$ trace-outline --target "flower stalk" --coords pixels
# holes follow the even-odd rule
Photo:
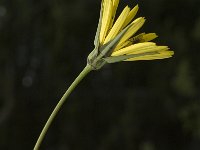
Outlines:
[[[41,132],[37,141],[34,147],[34,150],[39,150],[39,148],[47,132],[47,131],[52,123],[57,114],[67,99],[71,93],[82,80],[92,69],[93,68],[89,65],[86,65],[86,66],[83,70],[74,81],[65,93],[56,106],[51,114],[44,127],[43,128],[42,132]]]

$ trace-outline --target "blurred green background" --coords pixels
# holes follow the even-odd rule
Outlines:
[[[137,17],[145,16],[147,20],[140,32],[156,32],[160,37],[154,41],[160,45],[167,45],[175,52],[175,56],[169,59],[152,61],[124,62],[106,66],[102,69],[89,74],[70,97],[57,117],[46,136],[41,148],[45,150],[176,150],[200,150],[200,51],[199,47],[200,39],[200,0],[121,0],[118,13],[128,4],[133,7],[138,3],[140,7]],[[100,0],[0,0],[0,7],[0,150],[25,150],[32,149],[41,130],[55,105],[68,87],[85,65],[87,56],[93,48],[93,43],[99,16]]]

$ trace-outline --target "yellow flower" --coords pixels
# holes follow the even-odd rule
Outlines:
[[[58,112],[70,94],[78,84],[91,70],[95,70],[99,69],[107,63],[113,63],[123,61],[149,60],[169,58],[175,53],[169,50],[168,46],[157,46],[154,42],[149,42],[158,36],[154,33],[147,33],[149,34],[142,33],[138,35],[134,36],[137,31],[142,27],[145,21],[144,17],[140,17],[132,21],[136,14],[139,8],[137,4],[132,10],[127,5],[114,23],[116,11],[120,0],[102,0],[101,6],[100,17],[98,26],[94,42],[95,47],[93,51],[89,55],[87,61],[88,61],[87,65],[75,80],[70,86],[58,103],[47,121],[35,145],[34,150],[38,150],[43,139],[47,131]]]
[[[145,17],[140,17],[134,20],[133,20],[139,8],[137,4],[132,10],[129,6],[125,7],[119,17],[114,22],[116,11],[120,0],[102,0],[99,22],[94,42],[95,48],[88,57],[88,64],[94,69],[100,69],[104,64],[109,63],[113,63],[121,61],[127,61],[146,60],[163,59],[171,57],[175,53],[169,50],[168,46],[158,46],[153,42],[149,42],[158,36],[154,33],[142,33],[138,35],[134,36],[137,31],[142,27],[145,22]]]

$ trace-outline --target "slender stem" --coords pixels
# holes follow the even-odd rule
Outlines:
[[[79,75],[74,81],[65,93],[56,106],[48,119],[40,134],[39,138],[38,138],[36,143],[34,147],[34,150],[39,150],[39,148],[49,128],[57,114],[66,100],[71,93],[80,82],[92,69],[90,65],[87,65]]]

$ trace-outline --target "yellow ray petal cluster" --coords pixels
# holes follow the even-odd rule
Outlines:
[[[119,2],[119,0],[102,0],[102,7],[100,20],[99,25],[100,25],[98,29],[95,42],[97,46],[97,51],[91,54],[94,58],[90,57],[89,62],[93,62],[93,64],[100,66],[106,62],[111,63],[122,61],[150,60],[159,59],[163,59],[171,57],[175,53],[169,49],[168,46],[159,46],[155,44],[157,43],[149,42],[158,37],[155,33],[143,33],[135,35],[138,31],[144,24],[146,20],[144,17],[139,17],[134,20],[134,18],[139,10],[139,6],[137,5],[132,9],[128,6],[125,7],[117,19],[116,17],[116,13]],[[95,68],[100,68],[99,66]]]

